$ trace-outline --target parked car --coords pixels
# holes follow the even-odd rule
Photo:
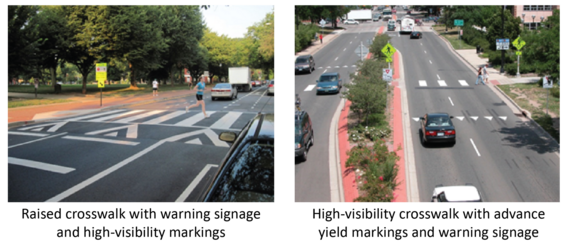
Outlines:
[[[206,202],[274,202],[274,114],[259,114],[249,121],[239,134],[230,131],[219,133],[219,139],[226,142],[232,143],[230,149],[223,159],[213,180],[202,196],[202,200]]]
[[[268,86],[268,94],[274,95],[274,80],[270,80],[272,81],[269,81]]]
[[[317,81],[316,92],[317,95],[323,93],[339,93],[341,88],[342,88],[342,80],[339,73],[337,72],[332,72],[328,73],[323,73]]]
[[[455,144],[456,140],[456,131],[454,126],[451,120],[453,117],[446,113],[427,113],[424,117],[420,117],[421,127],[421,138],[422,144],[440,142],[445,142]]]
[[[412,31],[410,35],[410,39],[416,38],[417,39],[421,39],[422,37],[422,33],[418,31]]]
[[[215,100],[219,98],[227,98],[232,99],[237,98],[238,95],[237,88],[228,83],[217,83],[211,90],[211,100]]]
[[[255,82],[255,86],[261,86],[262,85],[261,82],[262,81],[256,80]]]
[[[307,154],[309,149],[314,143],[314,138],[312,124],[311,120],[307,112],[303,111],[296,111],[295,116],[295,157],[303,162],[307,160]]]
[[[482,202],[481,194],[480,193],[475,186],[467,184],[463,186],[444,186],[440,185],[436,186],[433,192],[431,201],[434,202]]]
[[[359,22],[353,19],[348,19],[344,21],[344,24],[348,24],[346,25],[350,24],[359,25]]]
[[[315,70],[315,63],[314,59],[312,55],[304,55],[297,57],[295,63],[295,74],[309,72],[307,73],[312,73],[313,70]]]

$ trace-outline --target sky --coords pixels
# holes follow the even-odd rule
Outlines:
[[[201,9],[204,21],[208,28],[220,35],[226,35],[231,38],[242,38],[247,32],[247,28],[263,20],[267,13],[273,12],[274,6],[272,5],[242,5],[240,6],[236,5],[211,5],[207,10]]]

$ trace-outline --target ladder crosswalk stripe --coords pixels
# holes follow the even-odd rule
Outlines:
[[[464,80],[458,80],[461,85],[464,86],[469,86],[469,84]]]
[[[447,86],[446,82],[443,80],[438,80],[438,84],[441,86]]]
[[[174,112],[161,116],[157,118],[152,119],[141,123],[142,124],[159,124],[163,122],[179,116],[186,113],[185,111],[174,111]]]
[[[213,124],[210,128],[229,129],[230,129],[231,125],[239,118],[242,113],[240,112],[229,112]]]
[[[419,85],[423,87],[427,86],[427,84],[425,80],[420,80],[419,83]]]
[[[135,116],[124,118],[116,121],[114,122],[121,123],[126,123],[147,117],[164,112],[164,110],[154,110],[146,113],[140,114]]]
[[[113,111],[108,111],[99,113],[82,116],[69,119],[66,121],[76,121],[85,119],[90,118],[106,115],[115,113],[119,113],[124,111],[126,110],[111,110]]]
[[[312,91],[312,89],[317,85],[311,85],[307,86],[307,88],[303,91]]]
[[[200,112],[195,115],[190,117],[175,124],[173,125],[180,126],[191,126],[200,121],[204,119],[204,115]],[[206,111],[207,115],[211,115],[215,113],[215,111]]]
[[[144,110],[134,110],[132,111],[131,111],[119,114],[112,115],[104,117],[102,117],[94,119],[88,120],[90,122],[100,122],[108,120],[115,118],[116,118],[133,114],[138,113]]]

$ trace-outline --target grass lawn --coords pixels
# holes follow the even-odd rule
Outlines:
[[[560,133],[556,128],[559,128],[560,116],[560,99],[555,97],[551,94],[551,90],[542,89],[542,83],[530,83],[526,84],[522,83],[521,84],[499,85],[498,87],[502,90],[522,108],[531,112],[533,119],[543,128],[556,139],[559,141]],[[545,116],[546,112],[547,94],[548,96],[548,112],[549,116]],[[559,89],[558,85],[555,84],[553,89]]]
[[[459,27],[449,28],[448,29],[447,33],[445,30],[445,26],[433,26],[433,29],[448,40],[449,40],[454,49],[475,49],[476,47],[466,44],[463,40],[459,40]]]
[[[8,108],[24,107],[25,106],[43,105],[61,103],[65,103],[70,102],[73,100],[59,99],[30,99],[14,98],[10,98],[9,96],[8,101]]]

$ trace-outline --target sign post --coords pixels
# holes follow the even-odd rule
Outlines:
[[[390,68],[390,62],[392,62],[392,57],[393,55],[396,51],[394,47],[389,43],[388,43],[382,48],[381,52],[387,56],[386,61],[389,65],[389,70]]]
[[[107,64],[105,63],[97,63],[96,66],[96,78],[98,86],[99,89],[100,87],[100,106],[102,106],[102,88],[106,87],[105,86],[105,82],[107,79]]]
[[[464,20],[462,19],[455,19],[454,21],[454,25],[457,26],[461,27],[462,26],[464,25]],[[458,36],[459,41],[460,40],[462,35],[462,31],[460,27],[460,31],[460,32]],[[460,44],[460,48],[462,47],[461,42],[458,44]]]
[[[546,115],[548,115],[548,109],[549,95],[549,91],[548,89],[551,89],[553,86],[553,82],[550,76],[547,76],[543,77],[543,88],[545,88],[546,90],[546,95],[547,99],[546,106]]]
[[[519,73],[520,65],[520,55],[523,53],[519,50],[527,43],[524,40],[520,39],[520,35],[518,38],[513,41],[513,47],[514,45],[517,49],[516,53],[517,57],[517,72],[516,77],[520,77],[520,71]]]

